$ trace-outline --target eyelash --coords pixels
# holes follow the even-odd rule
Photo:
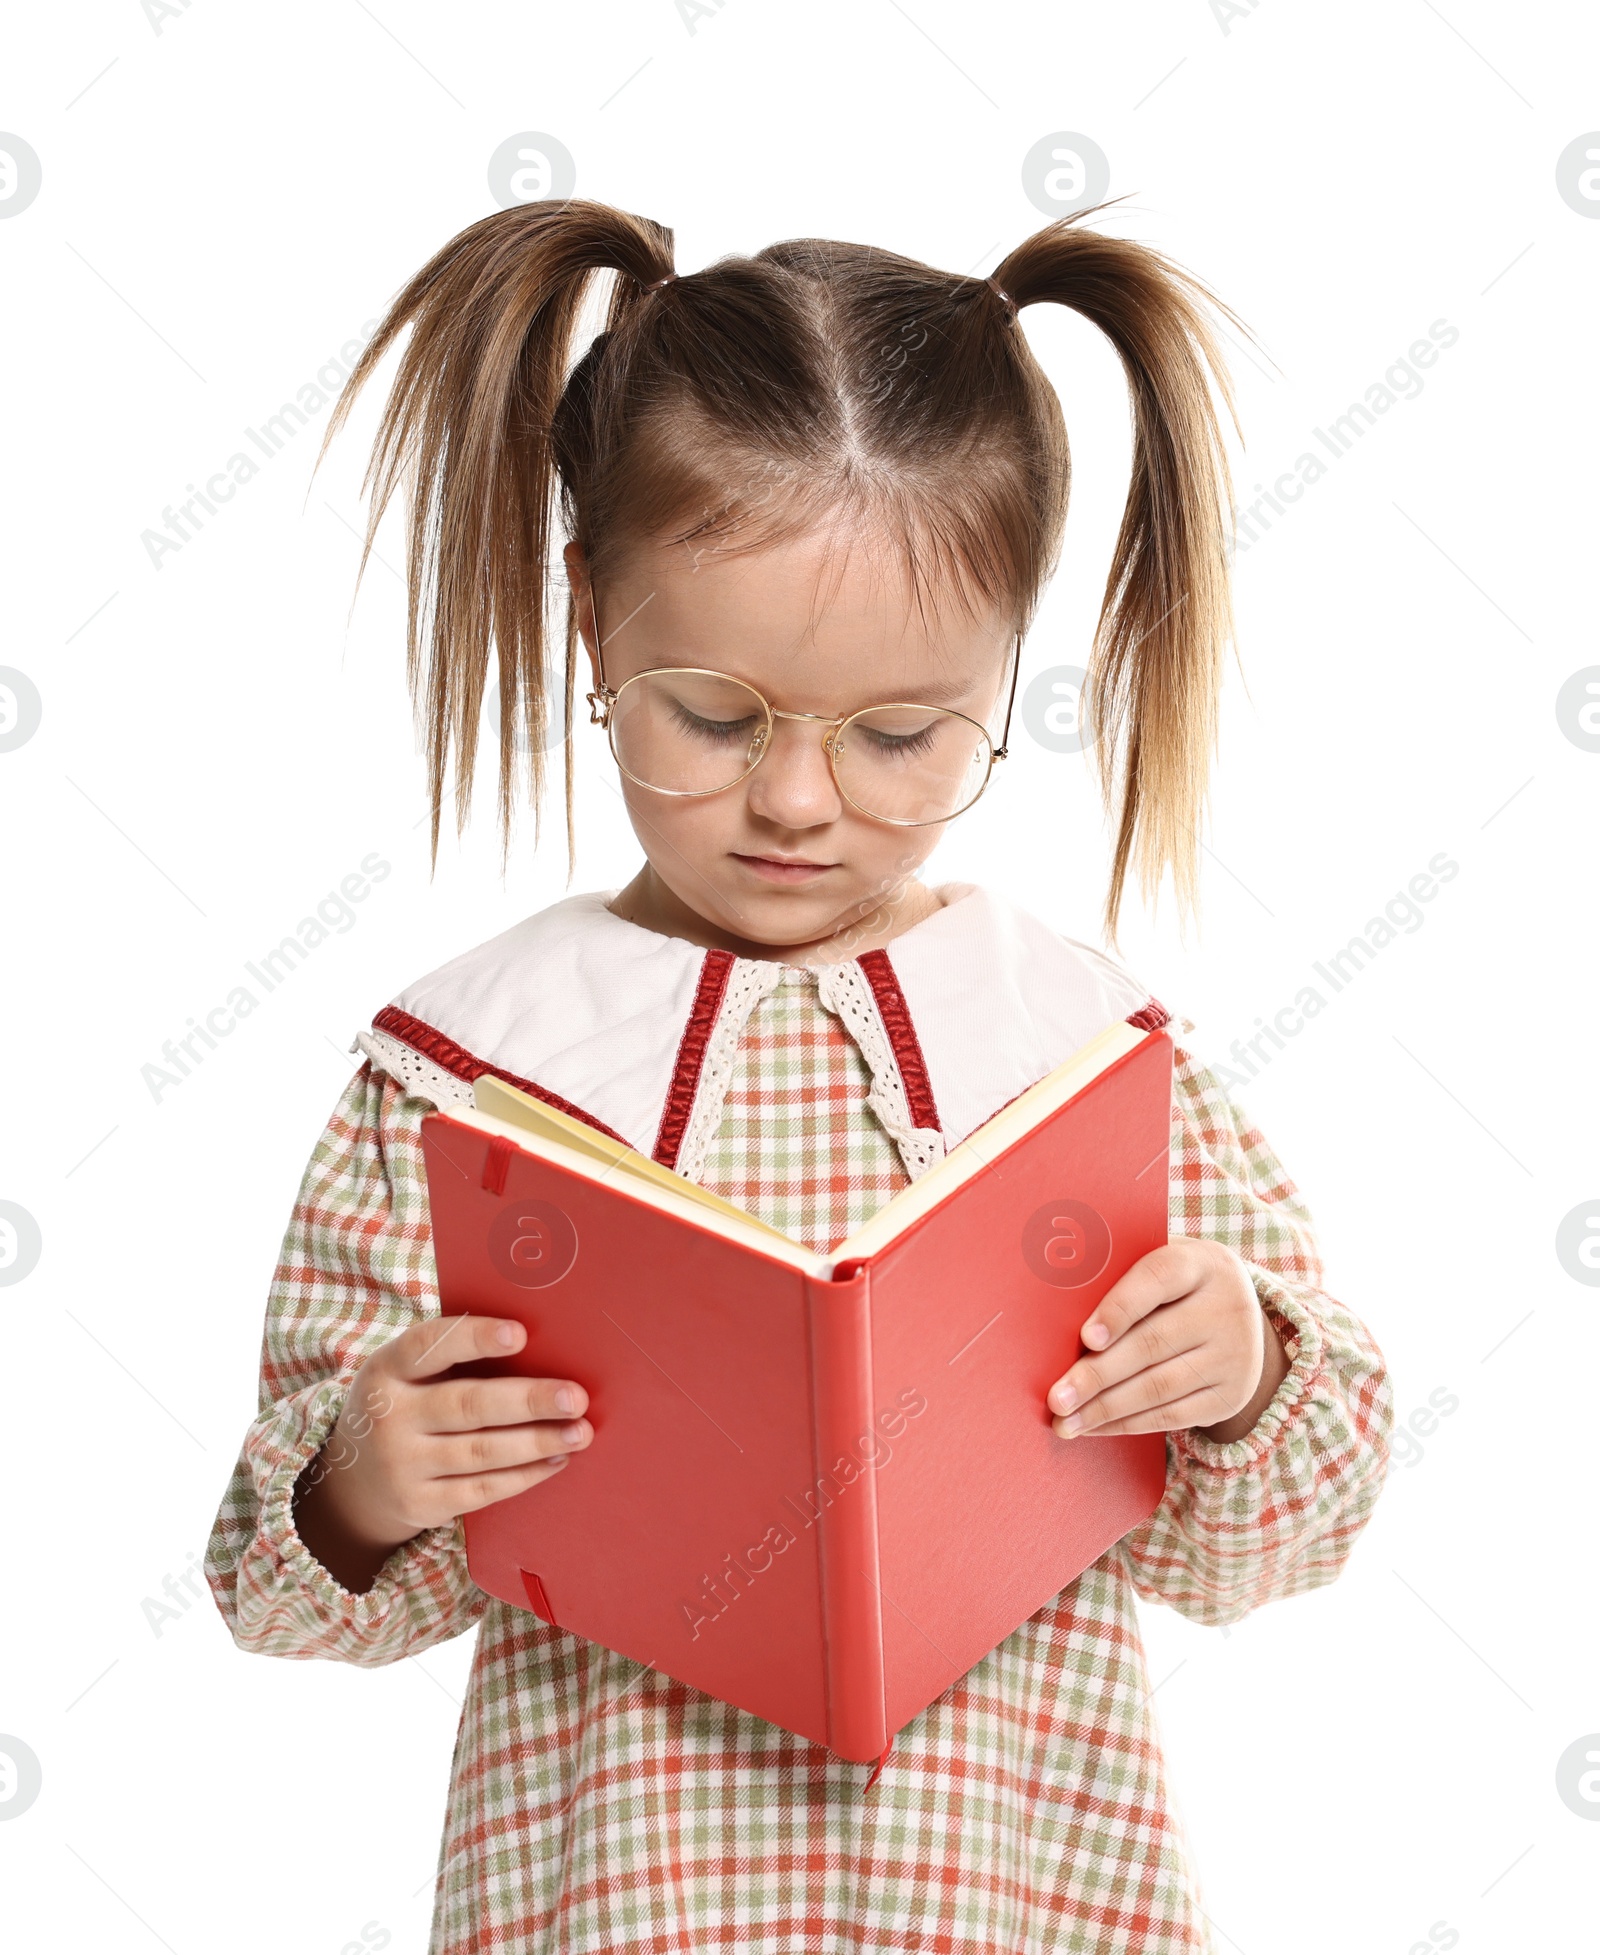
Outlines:
[[[917,757],[931,750],[934,743],[933,728],[929,726],[919,730],[916,734],[904,736],[885,734],[869,728],[870,735],[878,744],[883,755],[890,758]]]
[[[756,727],[754,716],[747,716],[737,721],[721,722],[704,719],[677,702],[674,708],[678,725],[686,732],[715,744],[729,743],[739,738],[739,729]],[[928,752],[934,743],[932,727],[926,727],[911,735],[897,736],[867,728],[868,735],[876,744],[881,755],[886,758],[917,757]]]
[[[755,729],[757,722],[753,715],[731,722],[710,721],[694,713],[677,701],[674,708],[678,725],[686,732],[719,744],[736,738],[740,728]]]

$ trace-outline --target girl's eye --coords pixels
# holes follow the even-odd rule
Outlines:
[[[759,715],[746,715],[734,720],[714,720],[695,713],[678,700],[674,705],[674,723],[677,729],[690,737],[708,744],[727,744],[750,741],[759,725]]]
[[[936,728],[930,725],[909,734],[895,734],[873,728],[864,729],[871,752],[885,758],[911,758],[922,757],[933,751],[938,743]]]

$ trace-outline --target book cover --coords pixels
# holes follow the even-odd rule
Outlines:
[[[429,1115],[422,1124],[442,1310],[516,1317],[529,1331],[524,1350],[486,1370],[577,1379],[589,1393],[593,1442],[556,1478],[464,1518],[470,1574],[486,1592],[858,1761],[881,1759],[894,1734],[1155,1508],[1165,1485],[1166,1440],[1162,1433],[1062,1441],[1053,1431],[1044,1393],[1081,1353],[1080,1326],[1119,1274],[1167,1238],[1172,1046],[1166,1034],[1119,1027],[1091,1065],[1080,1055],[1012,1104],[823,1258],[686,1184],[600,1135],[580,1147],[471,1109]]]

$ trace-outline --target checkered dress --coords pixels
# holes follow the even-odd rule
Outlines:
[[[289,1510],[294,1481],[330,1434],[349,1378],[368,1353],[437,1305],[418,1126],[427,1106],[368,1065],[353,1078],[312,1158],[286,1237],[267,1312],[259,1407],[208,1544],[207,1580],[239,1646],[263,1654],[385,1665],[481,1625],[453,1766],[429,1954],[698,1955],[713,1948],[823,1955],[865,1950],[1166,1955],[1212,1947],[1166,1790],[1133,1600],[1135,1592],[1210,1625],[1334,1579],[1380,1490],[1392,1407],[1382,1358],[1358,1319],[1326,1293],[1307,1210],[1270,1149],[1203,1065],[1179,1048],[1172,1123],[1171,1228],[1214,1238],[1240,1254],[1292,1358],[1288,1376],[1250,1435],[1223,1445],[1192,1431],[1170,1434],[1168,1489],[1158,1510],[901,1731],[872,1790],[866,1768],[487,1596],[469,1581],[460,1523],[427,1531],[393,1554],[368,1594],[349,1595],[298,1541]],[[908,1178],[866,1104],[867,1065],[798,969],[762,1000],[747,1024],[704,1182],[820,1250],[836,1243]]]
[[[723,1104],[722,1119],[699,1178],[702,1184],[822,1254],[839,1243],[911,1180],[896,1145],[865,1104],[873,1082],[869,1066],[837,1016],[820,1005],[814,971],[791,965],[758,1003],[747,1023]]]

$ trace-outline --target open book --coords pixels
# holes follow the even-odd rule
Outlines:
[[[530,1333],[521,1353],[462,1370],[574,1378],[586,1387],[594,1439],[558,1477],[464,1519],[470,1574],[490,1594],[858,1761],[882,1760],[894,1734],[1155,1508],[1165,1485],[1163,1434],[1059,1440],[1044,1395],[1079,1354],[1082,1321],[1126,1268],[1167,1239],[1172,1045],[1166,1034],[1118,1021],[1001,1109],[824,1256],[570,1115],[485,1074],[474,1085],[474,1105],[429,1115],[422,1125],[442,1311],[517,1317]]]

